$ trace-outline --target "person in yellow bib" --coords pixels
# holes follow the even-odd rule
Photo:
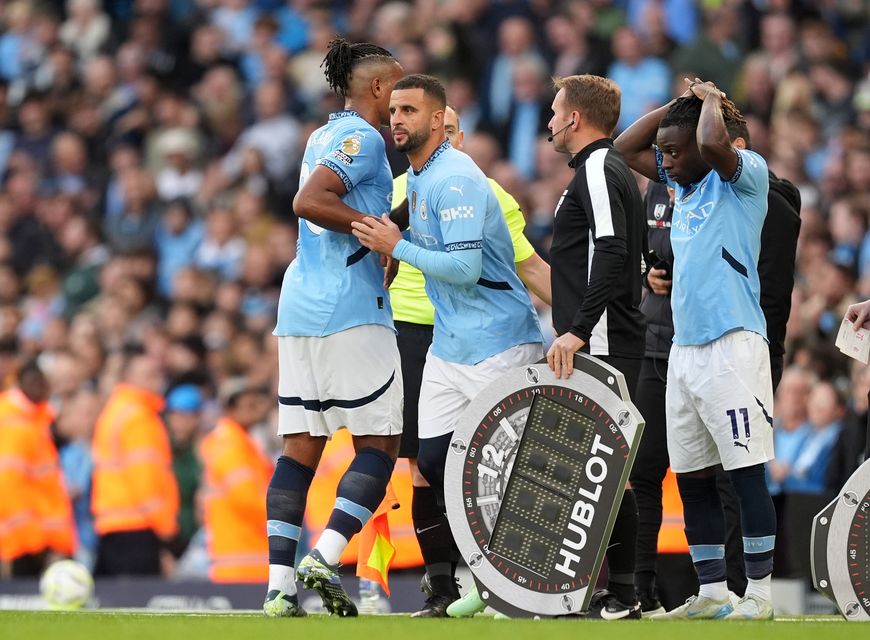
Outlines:
[[[422,272],[403,261],[390,288],[390,295],[403,375],[405,399],[403,413],[404,424],[399,457],[408,458],[413,482],[412,517],[415,531],[426,569],[421,588],[428,595],[425,606],[411,617],[446,617],[447,606],[459,597],[454,575],[458,559],[446,516],[438,505],[434,492],[417,468],[416,461],[418,449],[418,404],[424,364],[433,337],[434,309],[424,290],[425,281]],[[517,274],[529,290],[547,304],[551,303],[550,266],[536,252],[524,234],[525,218],[517,200],[490,178],[489,183],[501,207],[513,242]],[[462,151],[464,136],[456,110],[448,106],[444,118],[445,132],[453,147]],[[406,199],[407,172],[394,178],[392,207],[396,208]]]

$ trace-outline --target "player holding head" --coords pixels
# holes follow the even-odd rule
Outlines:
[[[481,389],[509,369],[538,360],[542,353],[542,338],[535,311],[514,267],[514,250],[502,210],[485,176],[467,155],[453,148],[445,133],[446,98],[443,86],[433,77],[412,74],[397,83],[390,101],[392,134],[397,149],[406,153],[412,166],[408,174],[407,196],[410,216],[410,240],[403,239],[398,227],[386,218],[369,218],[353,223],[354,233],[365,246],[413,265],[426,275],[425,290],[435,309],[433,340],[423,371],[418,413],[419,443],[418,463],[420,472],[434,490],[441,514],[444,510],[444,467],[451,435],[462,412]],[[444,582],[453,589],[448,598],[458,598],[452,575],[444,576]],[[437,605],[441,616],[449,599]]]
[[[686,534],[701,588],[686,604],[662,616],[672,618],[772,618],[773,612],[770,589],[776,525],[774,508],[766,485],[764,463],[773,458],[771,372],[764,317],[759,300],[758,262],[769,187],[768,168],[763,158],[749,150],[734,148],[727,124],[740,119],[739,112],[712,83],[695,79],[683,96],[638,120],[618,138],[617,145],[635,170],[676,188],[671,234],[674,257],[672,295],[674,343],[670,353],[665,400],[669,456],[683,501]],[[725,522],[714,473],[719,463],[729,475],[740,502],[747,580],[746,594],[732,610],[728,595],[724,554]]]
[[[328,123],[311,134],[306,146],[294,208],[300,219],[298,256],[287,269],[281,291],[275,335],[279,336],[279,432],[285,442],[267,493],[270,578],[264,609],[267,616],[304,616],[296,595],[294,562],[309,487],[328,436],[342,427],[352,432],[356,455],[338,486],[335,507],[325,529],[311,553],[300,562],[297,575],[306,587],[318,590],[329,613],[355,617],[357,609],[342,587],[337,570],[338,558],[352,536],[359,531],[382,500],[394,465],[401,429],[402,378],[389,301],[378,256],[364,247],[350,234],[351,223],[385,211],[391,199],[392,179],[379,129],[389,121],[389,94],[403,70],[387,50],[368,43],[352,44],[340,38],[332,41],[323,64],[330,87],[345,99],[345,110],[330,115]]]

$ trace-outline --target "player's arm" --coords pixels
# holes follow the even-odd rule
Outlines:
[[[480,278],[482,266],[482,245],[483,223],[486,212],[487,196],[478,183],[463,177],[456,177],[448,179],[430,203],[430,215],[438,215],[445,251],[425,249],[403,238],[398,227],[385,214],[380,220],[369,219],[353,223],[353,232],[363,245],[376,252],[392,256],[417,268],[427,276],[462,286],[474,285]],[[460,187],[453,191],[449,186]]]
[[[700,117],[696,132],[696,140],[701,157],[710,165],[723,180],[732,180],[737,172],[740,160],[738,153],[732,145],[725,123],[722,107],[723,94],[710,82],[697,82],[690,87],[693,93],[703,101]]]
[[[529,241],[524,234],[525,218],[518,201],[491,178],[489,182],[502,210],[511,238],[514,250],[516,271],[521,280],[527,288],[539,298],[548,304],[552,305],[550,266],[537,254]]]
[[[336,134],[332,148],[325,152],[307,176],[307,166],[303,165],[303,178],[298,192],[293,201],[294,212],[299,216],[321,227],[334,231],[351,233],[351,222],[364,218],[365,214],[346,205],[342,199],[349,191],[375,173],[385,154],[383,139],[372,131],[347,131],[344,136]],[[368,212],[378,216],[382,211]]]
[[[341,199],[347,192],[347,188],[342,178],[327,166],[319,165],[311,173],[302,185],[293,200],[293,210],[297,216],[329,230],[346,233],[351,233],[351,222],[362,219],[364,215],[344,203]]]
[[[529,290],[548,305],[552,305],[551,280],[550,265],[545,261],[534,251],[528,258],[516,263],[517,274]]]
[[[637,120],[616,138],[613,146],[622,154],[630,168],[650,179],[659,182],[661,178],[658,167],[654,145],[660,121],[673,103],[671,101]]]
[[[599,175],[588,175],[585,187],[578,188],[578,195],[585,209],[592,212],[591,224],[595,247],[587,286],[582,305],[575,314],[569,331],[587,343],[594,327],[600,319],[610,298],[628,255],[626,237],[626,214],[622,196],[615,182],[607,176],[608,169],[604,167]]]

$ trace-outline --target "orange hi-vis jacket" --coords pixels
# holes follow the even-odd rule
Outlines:
[[[169,538],[178,531],[179,493],[171,465],[172,457],[168,435],[159,414],[163,406],[163,398],[147,390],[125,384],[118,384],[114,389],[96,423],[92,444],[94,463],[92,502],[96,532],[101,535],[111,533],[150,529],[163,538]]]
[[[266,494],[275,466],[265,455],[241,425],[225,417],[219,420],[214,430],[203,439],[200,450],[204,468],[204,506],[207,547],[210,561],[209,577],[216,582],[265,582],[268,578],[268,540],[266,532]]]
[[[70,501],[63,482],[57,451],[51,439],[50,426],[54,414],[47,403],[36,404],[29,400],[19,388],[13,388],[0,394],[0,560],[9,561],[25,555],[50,549],[65,555],[72,555],[76,545],[75,528]]]

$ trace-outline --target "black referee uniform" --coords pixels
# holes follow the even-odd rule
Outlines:
[[[550,255],[553,305],[552,312],[554,327],[558,335],[569,331],[586,342],[583,351],[604,360],[622,372],[630,390],[635,389],[644,352],[645,318],[640,309],[643,265],[642,256],[646,226],[642,199],[633,174],[619,152],[614,149],[612,139],[602,139],[588,145],[574,156],[569,164],[576,171],[557,207]]]
[[[603,138],[588,145],[577,153],[569,164],[576,172],[557,205],[550,256],[553,324],[557,334],[572,333],[586,342],[583,350],[622,371],[631,392],[636,387],[644,349],[645,321],[639,306],[641,294],[642,255],[645,233],[645,222],[642,199],[633,174],[610,138]],[[607,591],[592,597],[590,614],[606,609],[611,616],[640,617],[640,609],[636,602],[634,580],[637,510],[632,490],[626,490],[619,509],[607,552],[608,570]]]

